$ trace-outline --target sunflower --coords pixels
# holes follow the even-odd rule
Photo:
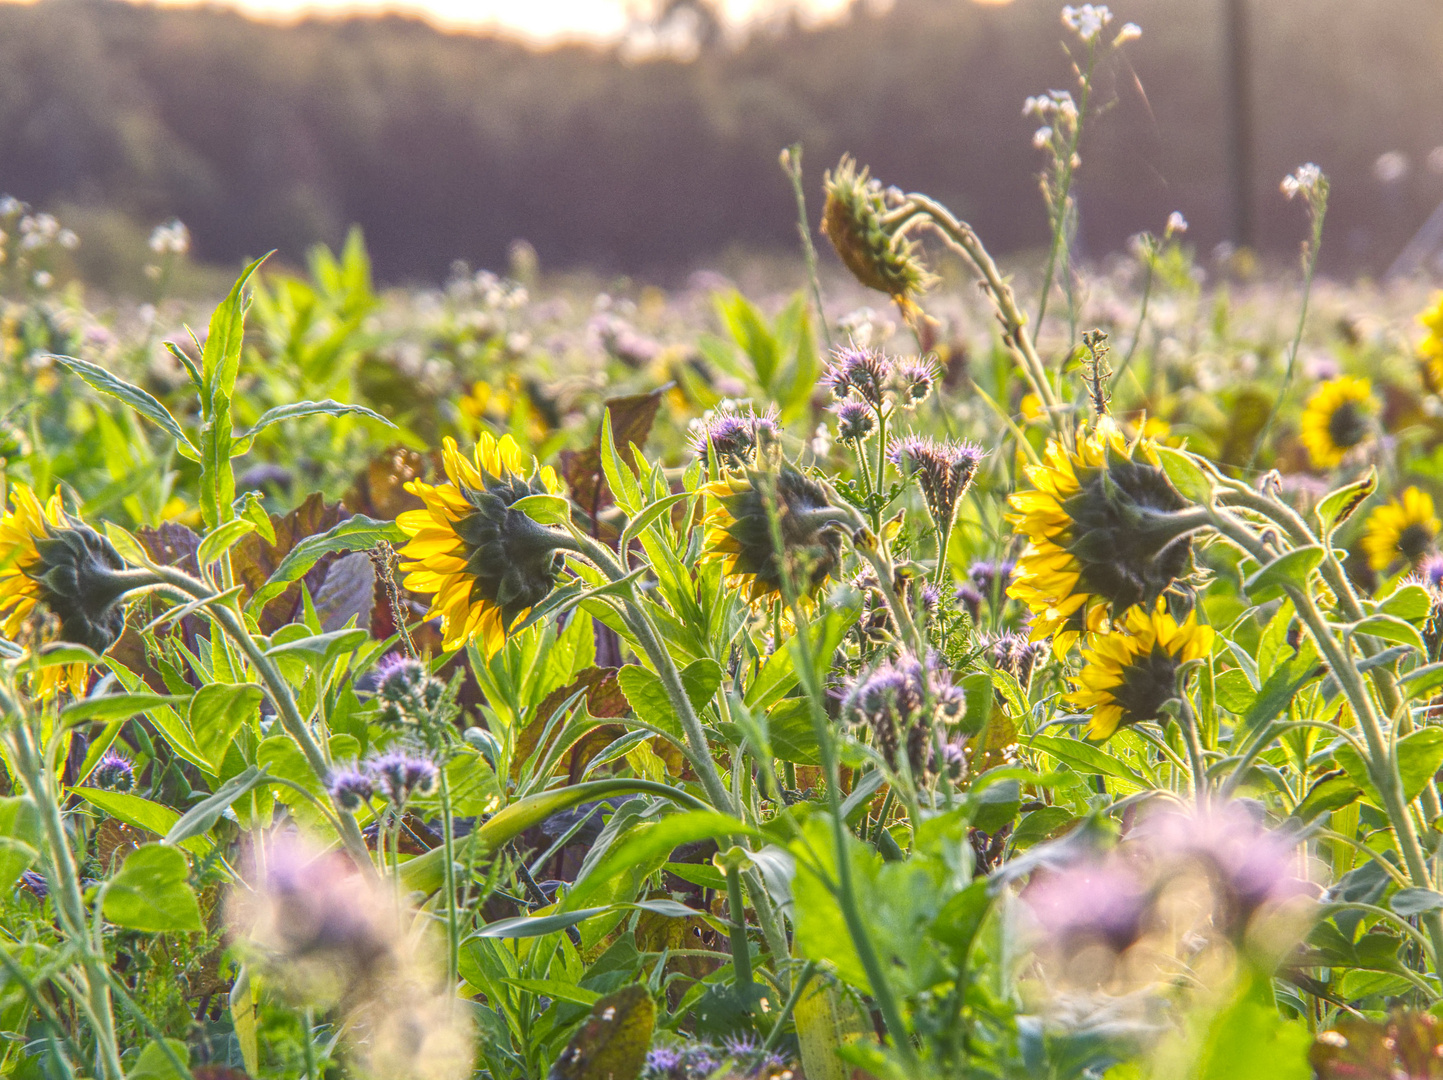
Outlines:
[[[1370,566],[1375,571],[1384,572],[1400,561],[1414,567],[1432,549],[1443,526],[1436,514],[1432,497],[1410,485],[1399,498],[1373,510],[1366,521],[1362,545]]]
[[[843,262],[861,284],[888,294],[908,319],[921,312],[914,298],[937,281],[922,262],[919,242],[910,239],[888,218],[889,208],[880,183],[870,177],[867,168],[858,169],[851,156],[844,156],[834,171],[828,171],[824,177],[825,197],[821,227]]]
[[[1211,627],[1197,625],[1193,612],[1180,624],[1160,604],[1150,615],[1135,607],[1111,633],[1097,636],[1083,652],[1084,665],[1067,700],[1075,707],[1092,711],[1087,738],[1101,740],[1109,737],[1120,727],[1157,719],[1163,706],[1180,695],[1180,669],[1184,663],[1205,657],[1212,648],[1214,632]]]
[[[82,645],[103,654],[118,639],[124,627],[123,594],[140,584],[111,544],[90,527],[67,516],[58,491],[42,505],[30,487],[16,482],[11,489],[10,509],[0,517],[0,633],[11,640],[60,641]],[[85,663],[43,668],[35,691],[43,697],[65,688],[79,696],[89,680]],[[37,617],[43,609],[57,624],[46,628]]]
[[[1032,614],[1032,641],[1052,637],[1057,656],[1064,655],[1081,634],[1099,631],[1134,605],[1150,606],[1168,592],[1180,600],[1188,599],[1180,581],[1192,571],[1191,532],[1198,524],[1183,515],[1188,505],[1168,480],[1157,459],[1153,443],[1143,439],[1129,445],[1115,424],[1105,420],[1090,433],[1080,432],[1073,452],[1053,439],[1045,450],[1045,463],[1027,467],[1026,474],[1034,488],[1011,495],[1011,520],[1028,541],[1006,594],[1026,604]]]
[[[512,506],[527,496],[560,494],[563,488],[554,470],[534,463],[527,477],[520,449],[509,434],[500,440],[482,432],[471,460],[463,455],[452,438],[444,439],[442,458],[448,482],[435,486],[415,479],[405,489],[423,499],[424,508],[401,513],[396,522],[411,539],[400,551],[405,588],[434,597],[427,617],[442,617],[443,648],[451,650],[480,637],[489,658],[503,646],[507,633],[553,590],[562,561],[557,542],[562,537]]]
[[[1314,466],[1319,469],[1331,469],[1340,464],[1348,452],[1365,441],[1372,431],[1371,417],[1376,408],[1369,380],[1347,376],[1341,376],[1322,383],[1307,400],[1301,420],[1300,435]]]
[[[851,520],[846,511],[835,508],[825,487],[785,464],[775,473],[748,470],[744,476],[730,478],[707,486],[705,490],[720,504],[706,517],[706,545],[703,557],[721,561],[726,578],[745,591],[753,603],[781,596],[781,563],[773,540],[771,512],[776,516],[782,551],[789,571],[797,575],[806,596],[812,595],[839,566],[844,526]]]
[[[1420,315],[1419,320],[1427,331],[1418,351],[1424,381],[1430,391],[1436,394],[1443,393],[1443,291],[1434,296],[1432,306]]]

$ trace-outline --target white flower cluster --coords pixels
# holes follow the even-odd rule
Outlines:
[[[150,250],[159,255],[184,255],[190,250],[191,238],[188,228],[178,219],[173,219],[168,223],[156,226],[149,239]]]
[[[79,238],[72,230],[61,227],[57,219],[48,213],[26,214],[19,222],[20,246],[22,250],[33,251],[56,245],[68,250],[74,249],[79,243]]]
[[[1281,182],[1280,189],[1289,200],[1300,195],[1311,201],[1326,182],[1325,176],[1316,164],[1308,163],[1299,167],[1294,173],[1287,176]]]
[[[1079,116],[1077,107],[1070,93],[1066,91],[1052,90],[1046,94],[1028,97],[1024,102],[1023,113],[1024,117],[1034,117],[1045,122],[1033,134],[1033,144],[1036,149],[1045,150],[1051,146],[1056,136],[1060,133],[1065,141],[1076,127]]]
[[[1083,42],[1091,44],[1099,37],[1104,27],[1113,20],[1113,15],[1107,6],[1103,5],[1084,4],[1079,7],[1068,5],[1063,8],[1061,16],[1063,24],[1076,33]]]
[[[1178,211],[1173,211],[1167,220],[1165,231],[1166,236],[1171,236],[1186,233],[1188,229],[1188,223],[1184,216]]]

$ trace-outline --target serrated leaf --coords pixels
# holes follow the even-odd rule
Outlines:
[[[135,411],[159,426],[174,438],[178,445],[195,450],[188,437],[168,409],[159,401],[143,389],[117,377],[98,364],[78,358],[52,354],[51,358],[78,376],[94,390],[120,400]]]
[[[326,554],[368,550],[383,541],[396,545],[404,543],[407,535],[393,522],[375,520],[363,515],[355,515],[339,523],[323,534],[307,537],[288,552],[261,588],[252,595],[246,606],[247,612],[256,613],[270,600],[284,591],[287,585],[301,578]]]

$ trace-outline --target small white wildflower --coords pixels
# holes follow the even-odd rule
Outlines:
[[[36,287],[40,289],[48,289],[53,283],[53,277],[48,271],[40,270],[33,275],[33,282]]]
[[[1280,185],[1280,189],[1287,198],[1291,199],[1299,195],[1309,198],[1315,193],[1323,179],[1322,171],[1316,164],[1308,163],[1301,166],[1292,174],[1285,177]]]
[[[1169,216],[1166,224],[1165,235],[1170,236],[1186,233],[1188,229],[1188,223],[1184,216],[1178,211],[1173,211]]]
[[[1128,22],[1123,25],[1114,39],[1113,44],[1114,47],[1119,47],[1131,41],[1136,40],[1142,36],[1142,30],[1136,23]]]
[[[1078,109],[1069,92],[1065,91],[1051,91],[1056,111],[1065,121],[1074,122],[1078,119]]]
[[[1023,112],[1024,117],[1033,116],[1044,119],[1050,113],[1052,106],[1051,98],[1041,95],[1027,97],[1024,103]]]
[[[817,458],[824,458],[829,455],[832,447],[832,434],[827,424],[823,423],[817,426],[810,444],[811,451]]]
[[[0,217],[12,217],[22,213],[26,205],[14,197],[7,194],[0,197]]]
[[[1091,44],[1096,40],[1105,26],[1110,23],[1113,17],[1109,9],[1104,5],[1083,4],[1079,7],[1065,6],[1062,10],[1062,23],[1076,33],[1083,42]]]
[[[149,245],[154,253],[164,255],[185,255],[190,248],[191,240],[188,228],[178,219],[174,219],[168,223],[156,227],[151,234]]]
[[[1044,126],[1037,129],[1034,133],[1032,141],[1035,148],[1039,149],[1045,149],[1051,142],[1053,134],[1053,129],[1049,126]]]

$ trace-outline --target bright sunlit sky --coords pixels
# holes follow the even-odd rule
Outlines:
[[[397,11],[419,14],[445,28],[507,31],[540,42],[576,37],[607,39],[619,36],[627,26],[629,12],[650,8],[646,0],[219,0],[227,6],[233,6],[259,16],[287,18],[311,12],[327,13]],[[824,18],[845,9],[848,0],[722,0],[721,6],[729,18],[742,22],[781,9],[793,8],[810,18]],[[192,3],[196,0],[160,0],[164,3]]]

